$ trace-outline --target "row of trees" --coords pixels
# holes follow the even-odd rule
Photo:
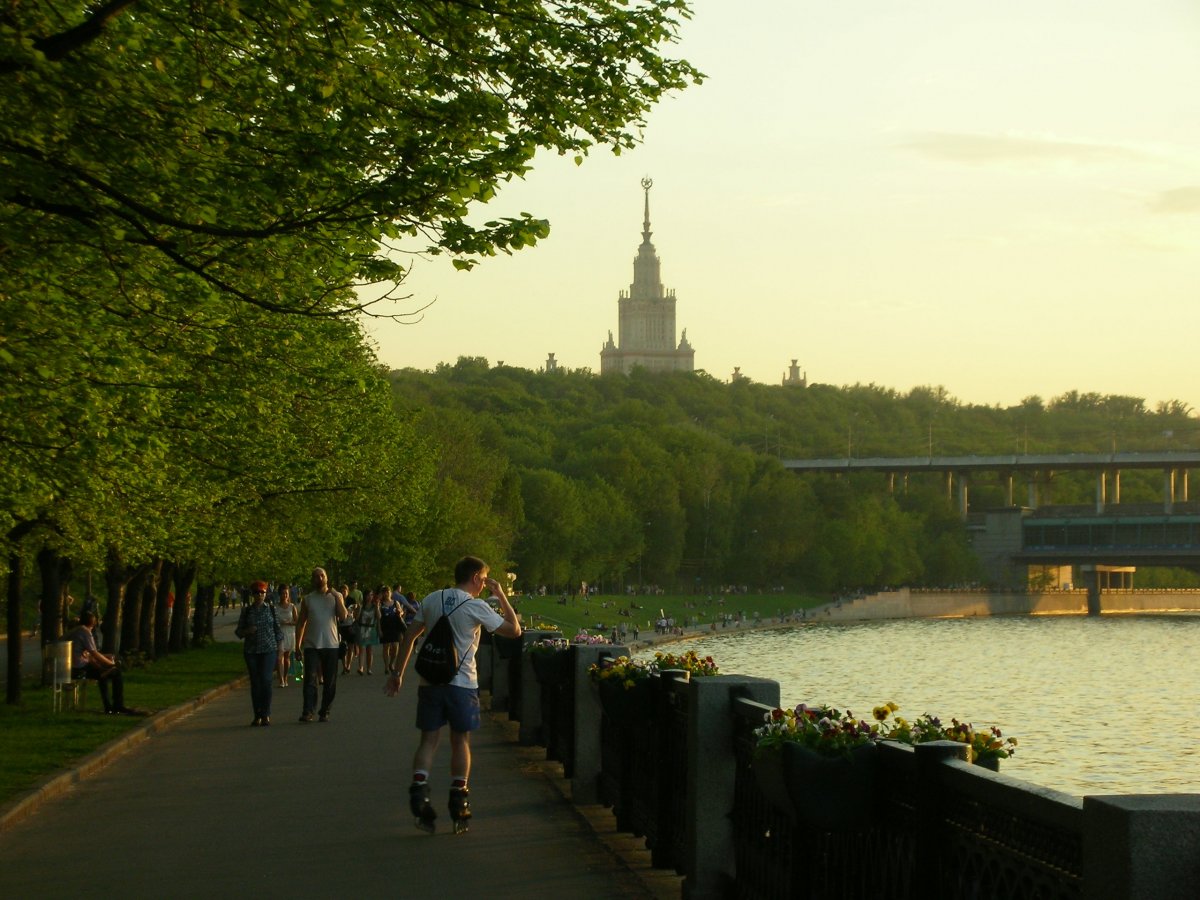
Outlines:
[[[59,589],[72,572],[102,571],[108,593],[104,638],[158,654],[185,643],[183,624],[170,636],[160,627],[170,586],[181,599],[197,578],[201,613],[216,581],[239,574],[296,576],[318,561],[343,559],[362,576],[430,571],[462,547],[460,507],[470,507],[477,484],[435,489],[439,452],[392,408],[386,383],[357,325],[360,314],[399,315],[412,307],[393,304],[413,253],[452,254],[458,266],[534,244],[549,228],[532,214],[484,219],[473,212],[506,180],[527,173],[539,148],[583,156],[591,146],[629,147],[637,140],[647,110],[664,93],[700,79],[692,66],[661,53],[688,10],[683,0],[564,0],[482,0],[470,4],[393,1],[363,5],[334,0],[264,0],[250,4],[143,3],[127,0],[87,4],[50,0],[0,10],[0,542],[7,583],[9,634],[19,632],[23,574],[35,558],[42,571],[44,635],[56,633]],[[9,655],[8,701],[19,698],[20,642]]]
[[[890,494],[881,475],[799,477],[782,468],[781,457],[1012,454],[1015,435],[1034,452],[1107,450],[1115,440],[1124,449],[1157,449],[1168,432],[1175,447],[1200,445],[1200,426],[1186,405],[1168,402],[1152,412],[1137,398],[1071,394],[1046,403],[1033,397],[1010,409],[961,404],[941,388],[919,388],[904,394],[871,385],[791,387],[719,382],[707,375],[634,373],[627,377],[594,377],[589,371],[537,373],[465,357],[432,373],[406,370],[391,375],[401,413],[449,418],[482,449],[449,477],[491,478],[511,486],[487,513],[501,551],[509,534],[520,586],[655,583],[687,589],[725,584],[788,585],[823,591],[897,583],[944,585],[974,581],[981,577],[965,530],[939,476],[913,477],[903,489]],[[1058,476],[1043,502],[1088,503],[1095,486],[1087,474]],[[1156,499],[1162,478],[1156,473],[1130,472],[1123,477],[1122,499]],[[972,485],[975,508],[1004,505],[1003,485]]]

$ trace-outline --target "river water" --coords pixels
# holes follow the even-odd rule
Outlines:
[[[779,680],[783,705],[823,703],[869,718],[873,707],[889,699],[898,703],[901,715],[912,718],[925,712],[972,722],[976,727],[995,725],[1020,741],[1015,755],[1000,764],[1003,774],[1072,794],[1200,793],[1200,752],[1196,735],[1200,700],[1200,615],[1110,616],[1095,618],[1068,616],[901,620],[842,625],[811,625],[755,631],[723,632],[679,645],[713,657],[723,673],[755,675]]]

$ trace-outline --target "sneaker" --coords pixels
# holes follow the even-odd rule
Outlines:
[[[262,719],[257,717],[250,723],[251,727],[259,727],[262,723]]]
[[[265,727],[270,725],[271,723],[269,715],[261,718],[261,726]]]
[[[305,712],[299,717],[299,722],[304,723],[309,723],[313,721],[314,717],[312,712]]]
[[[323,712],[319,714],[319,722],[325,723],[329,721],[330,716],[329,712]]]

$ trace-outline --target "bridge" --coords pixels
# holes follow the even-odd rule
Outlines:
[[[943,476],[948,499],[956,503],[972,534],[974,547],[994,583],[1016,583],[1016,568],[1081,566],[1089,586],[1089,610],[1100,611],[1100,591],[1115,574],[1122,578],[1137,566],[1176,566],[1200,570],[1200,504],[1188,500],[1189,469],[1200,468],[1199,451],[1162,451],[1142,453],[1008,455],[1000,456],[941,456],[888,458],[785,460],[784,467],[798,473],[876,473],[886,476],[889,491],[913,473],[934,473]],[[1093,471],[1095,478],[1095,499],[1093,504],[1066,506],[1040,506],[1041,490],[1058,471]],[[1120,472],[1135,469],[1162,470],[1161,503],[1120,503]],[[1005,487],[1005,506],[980,513],[969,512],[970,481],[982,475],[997,476]],[[1014,505],[1014,482],[1023,476],[1028,486],[1028,506]]]
[[[1122,470],[1158,469],[1163,472],[1163,512],[1171,515],[1175,502],[1188,500],[1188,471],[1200,467],[1200,451],[1143,452],[974,456],[954,456],[799,459],[783,460],[784,467],[798,473],[880,473],[887,477],[890,489],[894,489],[897,476],[905,479],[913,473],[937,473],[944,477],[948,495],[953,496],[956,485],[959,510],[965,518],[968,511],[971,478],[981,473],[997,475],[1006,487],[1006,506],[1014,506],[1014,485],[1018,475],[1024,475],[1028,490],[1028,508],[1038,508],[1040,498],[1039,489],[1050,481],[1056,471],[1090,471],[1096,474],[1096,513],[1102,513],[1109,504],[1120,504],[1120,477]]]

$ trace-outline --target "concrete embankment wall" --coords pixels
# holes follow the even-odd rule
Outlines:
[[[908,588],[865,596],[827,606],[813,617],[819,621],[856,621],[880,619],[962,617],[1012,615],[1085,615],[1087,611],[1087,594],[1085,590],[1033,592],[915,591]],[[1104,614],[1189,611],[1200,610],[1200,591],[1180,590],[1163,591],[1116,590],[1101,592],[1101,609]]]

